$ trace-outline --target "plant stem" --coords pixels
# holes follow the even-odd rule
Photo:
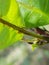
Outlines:
[[[23,28],[21,28],[13,24],[8,22],[9,21],[3,20],[1,17],[0,19],[0,23],[1,23],[10,27],[14,29],[15,30],[17,30],[22,33],[27,35],[35,37],[41,39],[45,39],[45,37],[40,35],[33,32],[28,31]]]

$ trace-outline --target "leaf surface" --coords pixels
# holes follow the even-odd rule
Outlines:
[[[1,7],[0,10],[0,18],[2,18],[2,19],[7,21],[11,23],[20,27],[23,27],[23,23],[22,18],[20,14],[18,3],[17,4],[16,0],[0,0],[0,4],[1,2],[0,7]],[[9,46],[17,41],[22,39],[23,35],[22,33],[18,33],[18,31],[14,30],[11,28],[7,26],[2,24],[1,22],[0,25],[0,49],[3,49]]]
[[[33,27],[37,27],[49,24],[49,0],[17,0],[19,4],[20,9],[22,17],[23,17],[26,27],[32,28]]]

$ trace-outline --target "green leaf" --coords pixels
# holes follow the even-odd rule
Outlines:
[[[9,9],[10,5],[10,0],[0,0],[0,17],[6,15]]]
[[[30,27],[29,28],[41,26],[49,24],[49,0],[17,0],[19,4],[21,14],[24,20],[26,27]]]
[[[22,22],[22,18],[20,14],[18,3],[17,4],[16,0],[0,0],[0,4],[1,2],[0,7],[1,7],[0,10],[0,18],[4,19],[5,20],[10,22],[11,23],[20,27],[23,27],[24,25],[23,20]],[[18,32],[18,31],[15,30],[7,26],[2,24],[1,22],[0,24],[0,49],[3,49],[9,46],[17,41],[21,40],[23,36],[23,34]]]

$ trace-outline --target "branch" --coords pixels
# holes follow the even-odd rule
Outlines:
[[[37,34],[33,32],[28,31],[15,25],[11,23],[9,23],[9,22],[4,20],[0,18],[0,23],[1,23],[10,27],[14,29],[15,30],[17,30],[22,33],[27,35],[35,37],[41,39],[48,40],[46,39],[47,37]]]

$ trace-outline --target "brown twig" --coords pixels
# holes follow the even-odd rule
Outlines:
[[[21,28],[13,24],[8,22],[9,21],[3,20],[1,17],[0,19],[0,23],[1,23],[10,27],[14,29],[15,30],[17,30],[22,33],[27,35],[35,37],[41,39],[47,40],[47,37],[45,36],[40,35],[33,32],[28,31],[23,28]],[[49,37],[48,36],[48,38],[49,38]]]

